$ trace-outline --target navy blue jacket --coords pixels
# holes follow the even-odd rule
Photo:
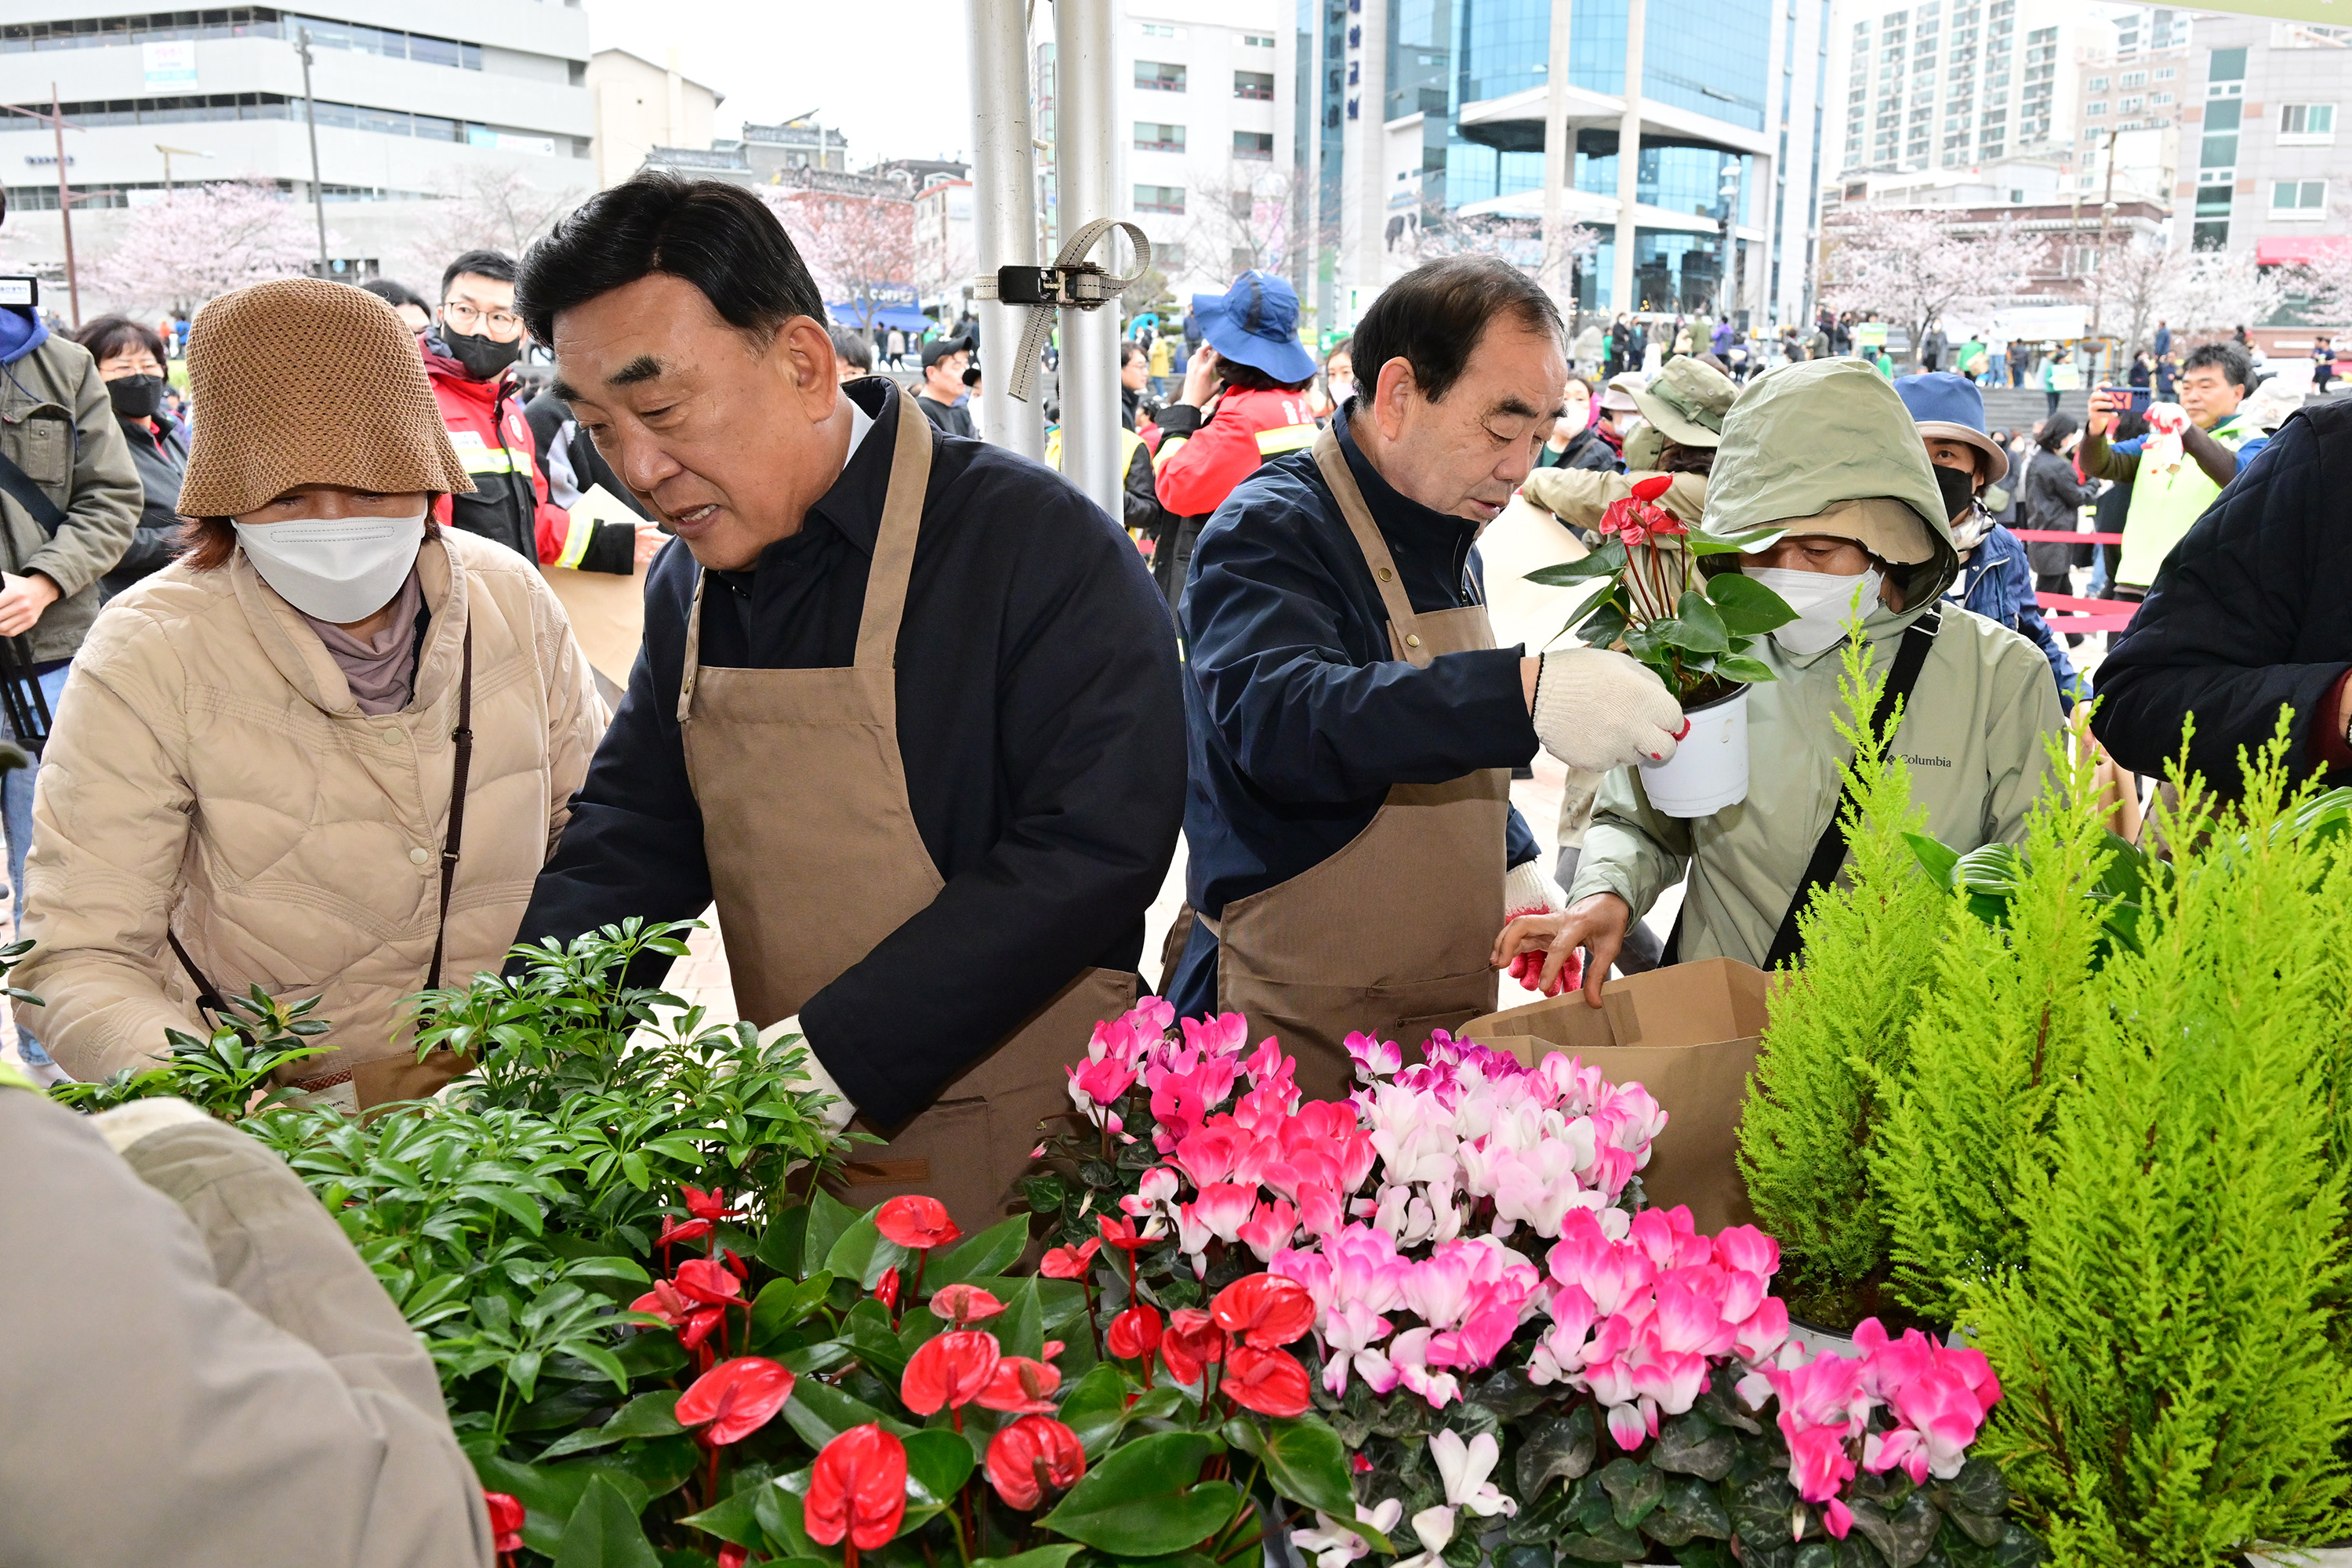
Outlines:
[[[1423,669],[1391,657],[1386,613],[1370,569],[1309,450],[1268,462],[1232,491],[1200,535],[1181,607],[1189,761],[1185,819],[1188,901],[1213,920],[1230,901],[1282,883],[1327,859],[1368,827],[1392,784],[1439,784],[1478,769],[1517,767],[1531,760],[1538,743],[1524,700],[1519,647],[1438,656]],[[1437,512],[1399,494],[1369,465],[1348,435],[1344,413],[1334,417],[1342,450],[1391,552],[1410,604],[1420,613],[1483,603],[1471,521]],[[1199,927],[1166,991],[1181,1016],[1214,1010],[1214,942]],[[1514,866],[1537,858],[1536,840],[1515,810],[1508,816],[1507,862]]]
[[[2283,706],[2293,709],[2289,763],[2298,778],[2316,770],[2314,716],[2352,664],[2352,401],[2337,399],[2294,414],[2255,461],[2247,461],[2167,558],[2140,610],[2100,666],[2102,701],[2092,728],[2119,763],[2137,772],[2158,774],[2179,750],[2184,719],[2196,720],[2188,762],[2219,789],[2234,795],[2242,785],[2237,753],[2270,741]]]
[[[1969,610],[2028,637],[2041,647],[2053,669],[2063,710],[2070,714],[2076,699],[2089,695],[2089,683],[2074,669],[2063,641],[2053,632],[2038,603],[2025,544],[2008,529],[1997,524],[1991,526],[1965,563],[1948,597],[1958,599]]]
[[[1003,449],[938,433],[897,654],[898,736],[915,825],[946,885],[936,900],[807,1003],[800,1016],[815,1052],[858,1108],[883,1126],[911,1114],[1085,967],[1136,968],[1146,911],[1166,878],[1181,815],[1182,720],[1175,647],[1164,604],[1126,533],[1059,475]],[[519,941],[570,937],[633,914],[671,921],[701,916],[712,898],[707,847],[676,721],[688,609],[700,570],[685,548],[667,546],[648,570],[644,650],[523,920]],[[710,667],[803,669],[851,664],[898,420],[914,413],[887,381],[874,377],[847,388],[877,423],[797,533],[767,547],[750,572],[709,574],[700,657]],[[864,892],[851,884],[813,895],[848,903]]]

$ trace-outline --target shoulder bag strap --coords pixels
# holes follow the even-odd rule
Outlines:
[[[31,477],[5,454],[0,454],[0,489],[23,506],[37,524],[53,537],[65,523],[68,516]]]
[[[1762,967],[1769,973],[1800,957],[1802,948],[1798,918],[1818,890],[1831,884],[1842,869],[1848,848],[1843,820],[1852,797],[1851,781],[1842,789],[1828,826],[1816,846],[1804,877],[1785,913]],[[1940,626],[1941,607],[1933,605],[1906,630],[1871,721],[1873,733],[1885,733],[1899,702],[1906,701],[1914,690]]]
[[[455,748],[449,820],[441,861],[436,945],[431,958],[425,989],[432,990],[440,988],[445,947],[446,921],[453,889],[454,875],[459,858],[473,739],[470,724],[470,707],[473,665],[470,624],[465,632],[457,727],[452,735]]]
[[[177,935],[167,928],[167,940],[173,952],[197,988],[196,1001],[199,1007],[219,1016],[226,1012],[226,1005],[216,990],[197,966]]]

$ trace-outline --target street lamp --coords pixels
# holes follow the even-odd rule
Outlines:
[[[170,201],[174,188],[171,161],[174,155],[200,157],[209,159],[215,155],[211,152],[177,147],[157,143],[154,149],[163,156],[164,178],[167,205]]]
[[[323,278],[330,275],[323,207],[323,187],[320,182],[319,153],[316,133],[315,100],[311,86],[312,42],[310,28],[300,27],[294,44],[302,66],[306,121],[308,131],[314,211],[317,227],[318,252],[317,275]]]
[[[1730,316],[1737,308],[1738,296],[1737,231],[1739,194],[1742,175],[1740,160],[1735,154],[1722,167],[1718,195],[1724,207],[1723,250],[1717,310],[1718,316]]]

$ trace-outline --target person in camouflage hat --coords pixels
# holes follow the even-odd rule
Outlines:
[[[1815,849],[1834,820],[1850,750],[1834,728],[1844,713],[1838,654],[1856,619],[1874,668],[1891,672],[1907,638],[1920,638],[1921,662],[1893,745],[1912,769],[1913,802],[1926,812],[1925,832],[1962,852],[1993,842],[2019,842],[2046,766],[2045,742],[2061,729],[2056,690],[2041,651],[2021,635],[1940,599],[1958,566],[1940,493],[1910,413],[1893,389],[1860,360],[1835,358],[1780,367],[1749,383],[1726,415],[1707,489],[1705,526],[1719,535],[1776,526],[1788,531],[1759,553],[1723,558],[1780,593],[1801,616],[1754,647],[1776,679],[1747,688],[1750,784],[1745,800],[1701,819],[1669,817],[1650,805],[1637,768],[1615,770],[1603,784],[1564,914],[1506,928],[1499,961],[1531,947],[1586,950],[1587,999],[1593,1005],[1635,919],[1688,875],[1672,962],[1726,956],[1765,968],[1792,955],[1787,937]]]

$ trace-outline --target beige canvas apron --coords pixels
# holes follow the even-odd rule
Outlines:
[[[1350,1032],[1374,1034],[1415,1052],[1437,1028],[1452,1029],[1495,1008],[1499,988],[1488,957],[1503,921],[1508,772],[1487,768],[1440,784],[1393,784],[1370,826],[1329,858],[1275,887],[1229,903],[1217,921],[1219,1008],[1245,1014],[1254,1037],[1272,1032],[1298,1060],[1297,1080],[1309,1098],[1336,1098],[1352,1079],[1343,1042]],[[1314,447],[1317,464],[1331,487],[1386,606],[1392,655],[1422,668],[1439,654],[1492,648],[1496,645],[1484,605],[1423,615],[1413,612],[1385,545],[1334,437],[1328,430]]]
[[[895,656],[930,461],[930,425],[904,402],[852,667],[807,669],[704,668],[698,661],[703,588],[698,581],[689,621],[678,710],[688,775],[703,816],[712,883],[736,1000],[743,1017],[763,1026],[789,1016],[933,900],[944,885],[912,816],[896,730]],[[841,1191],[860,1208],[913,1191],[939,1197],[968,1233],[1001,1218],[1046,1116],[1071,1109],[1064,1067],[1084,1058],[1093,1025],[1133,1005],[1133,974],[1087,969],[882,1146],[860,1145]]]

